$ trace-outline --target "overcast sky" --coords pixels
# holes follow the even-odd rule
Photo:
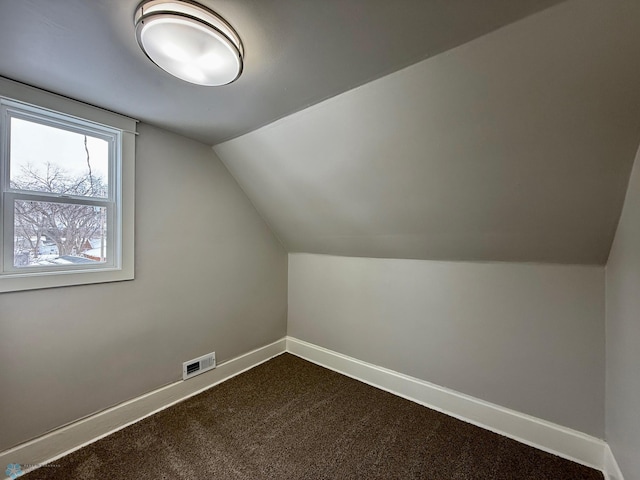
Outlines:
[[[88,170],[84,142],[84,135],[55,128],[15,118],[11,119],[11,178],[13,179],[20,175],[21,167],[30,164],[37,169],[44,172],[47,162],[58,165],[72,176],[87,174]],[[106,185],[108,177],[108,142],[102,139],[87,136],[87,146],[89,150],[93,178],[102,177]]]

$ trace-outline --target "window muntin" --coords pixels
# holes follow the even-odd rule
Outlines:
[[[97,271],[119,269],[121,265],[121,131],[116,129],[7,99],[0,98],[2,142],[0,161],[2,168],[2,256],[0,276],[13,276]]]

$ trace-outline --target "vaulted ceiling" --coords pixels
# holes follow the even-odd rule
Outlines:
[[[135,117],[211,145],[289,251],[384,257],[492,261],[520,261],[601,264],[606,262],[640,135],[640,2],[625,0],[449,0],[324,0],[320,2],[293,0],[200,0],[227,18],[243,38],[246,53],[244,73],[236,83],[218,88],[196,87],[169,76],[148,61],[135,42],[132,19],[138,0],[0,0],[0,75]]]
[[[0,0],[0,75],[125,114],[212,145],[255,129],[308,106],[470,40],[556,3],[561,0],[342,0],[199,0],[225,17],[240,34],[245,49],[245,69],[239,80],[229,86],[205,88],[185,83],[161,71],[146,58],[136,43],[133,20],[138,0]]]
[[[544,262],[602,264],[606,262],[640,136],[640,2],[579,0],[562,4],[314,106],[214,148],[289,250],[343,255],[458,260]]]

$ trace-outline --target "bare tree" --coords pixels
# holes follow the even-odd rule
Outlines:
[[[46,237],[57,245],[59,255],[78,255],[92,239],[99,237],[104,233],[104,216],[101,208],[88,205],[65,203],[24,200],[18,200],[15,204],[15,234],[24,245],[28,245],[34,258],[38,257],[42,239]],[[104,197],[107,190],[102,179],[92,175],[87,151],[88,174],[72,176],[57,165],[48,162],[42,170],[29,165],[22,168],[20,175],[11,181],[12,188],[70,196]]]
[[[17,202],[15,216],[15,235],[19,241],[16,247],[17,251],[23,250],[27,245],[34,258],[38,258],[43,234],[41,227],[44,223],[44,219],[37,209],[31,208],[30,202]]]

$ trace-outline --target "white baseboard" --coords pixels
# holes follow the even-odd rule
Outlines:
[[[287,337],[287,351],[295,355],[368,384],[467,422],[553,454],[599,470],[605,470],[605,450],[609,448],[604,441],[580,432],[528,415],[512,410],[418,379],[359,360],[291,337]],[[619,480],[616,476],[612,480]]]
[[[606,480],[624,480],[622,473],[619,467],[611,449],[609,445],[606,445],[605,449],[604,458],[604,472]]]
[[[418,379],[390,370],[290,337],[287,337],[218,365],[217,368],[186,381],[179,381],[70,424],[30,441],[0,453],[0,466],[12,463],[34,465],[53,463],[57,459],[212,387],[287,351],[312,362],[446,414],[559,456],[603,471],[607,480],[624,480],[610,448],[604,441],[577,431],[515,411]]]
[[[219,364],[216,368],[186,381],[181,381],[168,385],[65,426],[32,440],[0,453],[0,465],[4,469],[10,463],[25,465],[41,465],[53,462],[59,458],[184,400],[208,389],[285,352],[287,340],[284,338],[273,343]],[[36,467],[23,470],[28,472]]]

